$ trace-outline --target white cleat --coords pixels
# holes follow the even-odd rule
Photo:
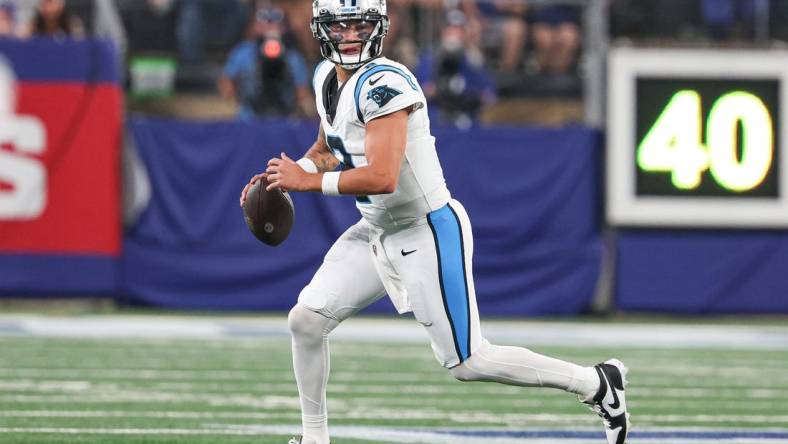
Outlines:
[[[625,444],[628,432],[630,428],[629,414],[627,410],[625,395],[625,389],[628,383],[626,377],[628,370],[620,360],[610,359],[594,367],[600,377],[600,387],[596,395],[586,402],[603,419],[608,444]]]

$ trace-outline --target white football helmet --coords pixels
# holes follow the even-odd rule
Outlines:
[[[311,22],[311,29],[314,37],[319,41],[322,56],[330,61],[347,69],[355,69],[370,60],[380,56],[382,49],[382,40],[387,34],[389,27],[389,21],[387,15],[386,0],[313,0],[313,18]],[[354,22],[367,22],[371,27],[371,32],[359,33],[357,40],[345,41],[338,31],[349,26]],[[361,44],[361,49],[358,54],[343,55],[339,48],[339,44],[355,44]]]

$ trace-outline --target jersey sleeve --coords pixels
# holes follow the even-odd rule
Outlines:
[[[424,106],[425,99],[413,75],[408,71],[397,67],[385,65],[379,65],[361,74],[359,80],[356,85],[354,98],[356,106],[356,113],[359,120],[364,123],[376,118],[413,106],[418,109]]]

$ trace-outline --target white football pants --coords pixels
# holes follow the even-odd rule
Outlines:
[[[290,313],[289,323],[293,338],[294,369],[300,393],[305,435],[310,425],[326,424],[325,393],[329,370],[328,334],[341,322],[388,293],[399,312],[412,310],[416,319],[427,330],[436,359],[458,379],[464,381],[484,380],[524,386],[543,386],[559,388],[587,397],[598,385],[598,376],[592,367],[584,367],[540,355],[523,348],[491,345],[481,334],[472,273],[473,240],[470,223],[465,210],[459,202],[452,200],[446,206],[429,214],[422,220],[404,229],[382,229],[372,226],[363,219],[345,232],[328,251],[323,263],[308,286],[300,294],[298,303]]]

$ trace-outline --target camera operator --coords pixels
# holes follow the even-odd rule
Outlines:
[[[438,120],[449,122],[464,128],[471,126],[477,119],[482,107],[496,101],[496,91],[493,81],[483,66],[469,58],[465,53],[466,35],[466,16],[458,9],[448,11],[446,18],[446,23],[442,31],[440,48],[436,54],[428,51],[423,54],[416,70],[417,77],[423,86],[426,97],[432,102],[432,107],[436,109]]]
[[[237,101],[239,108],[239,118],[250,119],[256,116],[291,116],[298,113],[309,113],[310,93],[308,89],[308,72],[302,55],[290,41],[285,31],[284,13],[278,8],[258,8],[251,17],[248,38],[233,48],[218,83],[218,88],[223,97]]]

